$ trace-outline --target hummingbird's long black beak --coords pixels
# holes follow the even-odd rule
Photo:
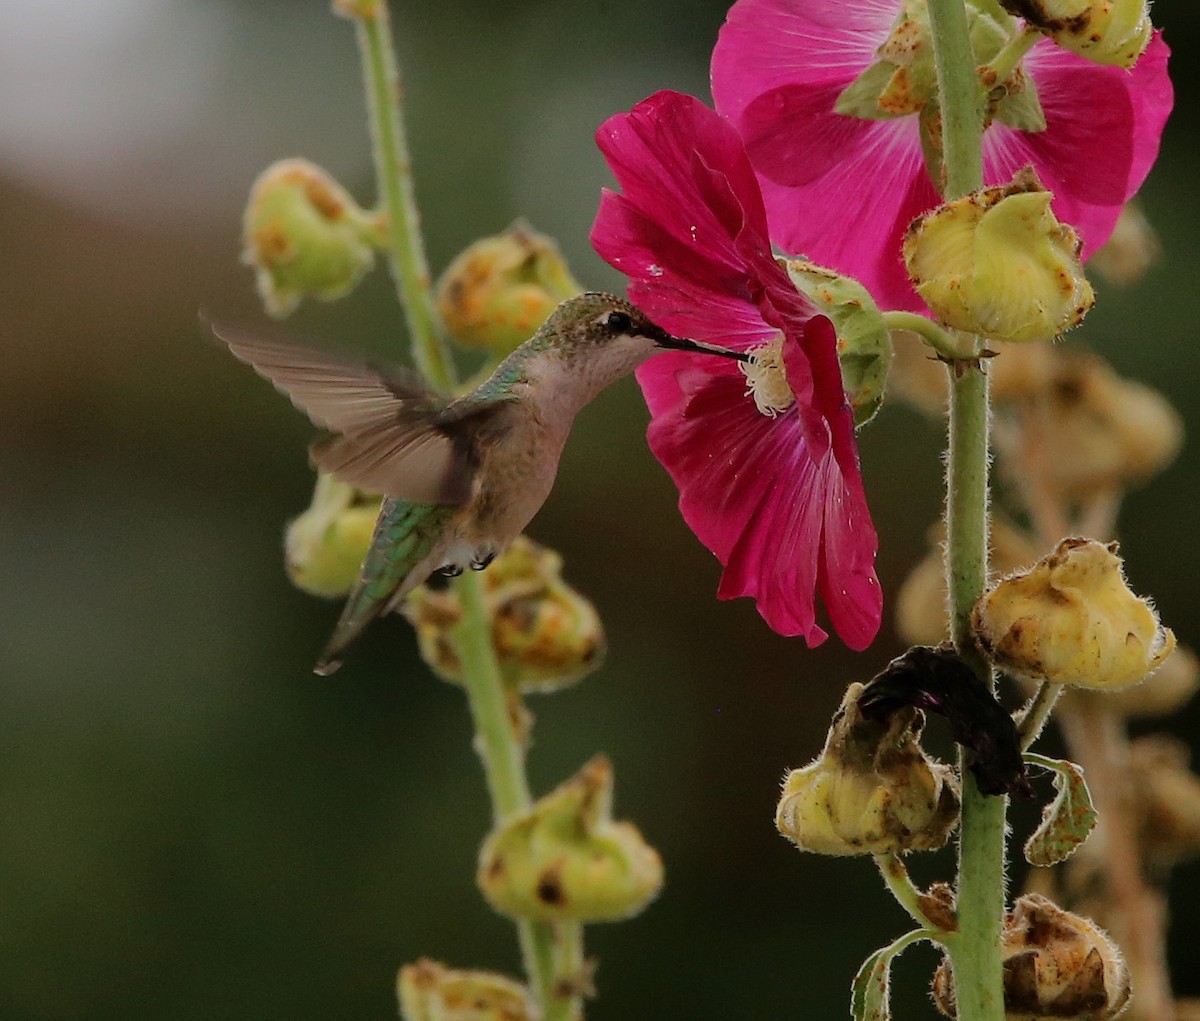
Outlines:
[[[659,345],[668,349],[706,353],[731,358],[743,362],[751,361],[749,355],[744,352],[685,338],[676,337],[669,334],[654,338]]]

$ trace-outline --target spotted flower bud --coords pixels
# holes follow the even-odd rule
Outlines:
[[[1183,427],[1179,414],[1161,394],[1140,382],[1123,379],[1100,357],[1082,352],[1056,352],[1040,398],[1022,408],[1020,444],[1045,467],[1044,484],[1066,501],[1081,501],[1099,494],[1121,491],[1163,470],[1176,456],[1183,442]]]
[[[935,849],[944,845],[958,818],[959,803],[953,770],[929,758],[917,743],[925,719],[920,711],[906,706],[879,720],[865,718],[856,704],[865,686],[851,684],[834,719],[822,755],[810,765],[790,772],[785,778],[776,814],[777,830],[803,850],[832,855],[859,855]]]
[[[1002,941],[1004,1000],[1007,1017],[1016,1021],[1049,1021],[1058,1017],[1078,1021],[1106,1021],[1122,1012],[1131,994],[1129,974],[1121,953],[1108,936],[1090,920],[1066,911],[1039,894],[1027,894],[1018,899],[1005,920]],[[956,1017],[953,974],[945,960],[934,975],[933,999],[940,1012],[949,1017]]]
[[[368,549],[379,510],[379,500],[375,497],[365,497],[352,487],[329,476],[321,475],[318,479],[311,506],[288,525],[285,535],[285,567],[292,583],[309,594],[330,598],[344,596],[352,587]]]
[[[373,216],[360,208],[343,188],[321,168],[304,159],[286,159],[269,166],[254,183],[243,221],[243,262],[256,269],[258,290],[269,314],[280,318],[292,312],[304,296],[331,300],[350,292],[374,262],[372,242],[379,232]]]
[[[853,410],[856,426],[861,426],[871,419],[882,405],[885,385],[892,356],[892,340],[881,313],[868,292],[858,281],[803,260],[785,260],[783,264],[793,284],[833,322],[837,335],[837,348],[846,396]]]
[[[521,535],[483,573],[485,603],[491,620],[493,645],[506,679],[524,692],[548,692],[570,685],[598,667],[603,660],[605,641],[601,621],[592,603],[561,579],[562,560],[557,553]],[[425,585],[410,594],[402,610],[416,630],[421,654],[434,671],[445,680],[460,684],[463,676],[452,633],[463,616],[457,593],[451,588],[437,591]]]
[[[427,958],[400,968],[397,980],[397,993],[402,1021],[535,1021],[540,1015],[524,986],[502,975],[483,971],[456,970]]]
[[[1064,693],[1059,703],[1061,710],[1068,713],[1107,714],[1129,718],[1140,718],[1169,716],[1184,706],[1200,689],[1200,663],[1192,649],[1178,644],[1158,668],[1143,683],[1112,691],[1093,691],[1075,688]]]
[[[1049,208],[1053,195],[1043,188],[1031,168],[1025,168],[1006,186],[983,189],[937,208],[912,222],[904,241],[904,258],[915,288],[932,311],[949,326],[996,340],[1014,342],[1053,338],[1081,322],[1095,298],[1079,262],[1080,240],[1070,227],[1059,223]]]
[[[1175,644],[1174,633],[1162,626],[1149,602],[1133,594],[1126,583],[1115,543],[1107,545],[1088,539],[1071,538],[1062,540],[1054,551],[1027,570],[1000,581],[975,605],[971,623],[981,647],[1000,668],[1017,677],[1105,690],[1138,683],[1167,658]]]
[[[1099,64],[1131,68],[1149,44],[1153,29],[1149,15],[1147,0],[1000,0],[1003,7],[1052,39],[1061,47]]]
[[[454,259],[437,284],[437,300],[441,316],[451,336],[465,347],[487,349],[504,356],[532,335],[558,304],[582,292],[583,288],[573,279],[565,260],[554,241],[519,220],[502,233],[477,240]]]
[[[622,919],[640,912],[658,893],[664,880],[661,859],[631,823],[611,820],[613,773],[608,759],[598,755],[573,777],[522,814],[504,821],[486,840],[481,850],[477,881],[486,899],[498,912],[516,918],[532,918],[550,922],[568,920],[590,922]]]

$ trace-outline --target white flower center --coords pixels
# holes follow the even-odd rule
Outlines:
[[[737,363],[747,380],[746,395],[753,396],[758,412],[773,419],[795,403],[795,396],[788,383],[782,354],[783,338],[781,333],[766,344],[748,351],[750,360]]]

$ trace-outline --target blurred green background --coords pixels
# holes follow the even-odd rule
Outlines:
[[[373,195],[353,30],[320,3],[212,0],[0,1],[0,488],[0,1017],[49,1021],[390,1018],[395,968],[426,953],[455,965],[517,970],[513,930],[477,896],[472,871],[489,812],[460,692],[427,676],[402,620],[379,623],[333,681],[309,672],[338,609],[294,591],[281,572],[281,529],[309,500],[308,424],[249,370],[203,339],[196,313],[261,320],[250,272],[238,264],[240,209],[252,178],[274,158],[302,154],[325,165],[366,203]],[[677,517],[674,490],[643,444],[646,414],[635,385],[626,380],[581,416],[555,491],[530,533],[564,553],[567,577],[597,602],[611,647],[605,670],[564,694],[538,700],[531,778],[543,792],[600,749],[616,761],[618,816],[633,819],[666,858],[668,881],[661,899],[635,921],[588,929],[588,950],[601,960],[590,1018],[844,1018],[849,977],[866,954],[907,927],[867,861],[803,857],[773,831],[779,776],[814,756],[845,683],[871,675],[901,649],[888,628],[864,657],[773,636],[748,601],[717,603],[718,567]],[[418,188],[434,270],[470,241],[522,215],[559,239],[580,279],[597,288],[623,284],[589,249],[586,236],[607,171],[591,140],[598,122],[663,86],[707,96],[707,58],[726,4],[694,1],[444,2],[394,6]],[[1167,255],[1145,284],[1125,292],[1103,285],[1083,337],[1123,370],[1167,392],[1198,435],[1196,67],[1200,9],[1185,0],[1158,0],[1153,11],[1175,51],[1176,109],[1144,201]],[[881,535],[880,577],[892,594],[920,553],[939,506],[939,428],[891,405],[861,438],[866,482]],[[1200,644],[1195,602],[1200,461],[1189,446],[1172,470],[1127,501],[1121,532],[1136,590],[1150,593],[1183,642]],[[378,271],[350,300],[297,313],[297,331],[382,350],[405,343],[387,274]],[[1200,867],[1175,874],[1172,948],[1178,991],[1200,996]],[[936,957],[919,947],[898,968],[899,1017],[933,1017],[922,988]],[[1194,705],[1170,721],[1172,732],[1190,738],[1200,716]],[[947,851],[916,866],[922,879],[951,869]]]

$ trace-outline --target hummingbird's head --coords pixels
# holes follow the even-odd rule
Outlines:
[[[606,349],[627,351],[631,354],[641,353],[643,359],[663,349],[703,352],[745,361],[749,358],[745,353],[674,336],[656,324],[643,312],[630,302],[611,294],[600,292],[586,292],[562,303],[552,315],[549,323],[565,344],[580,351]]]

